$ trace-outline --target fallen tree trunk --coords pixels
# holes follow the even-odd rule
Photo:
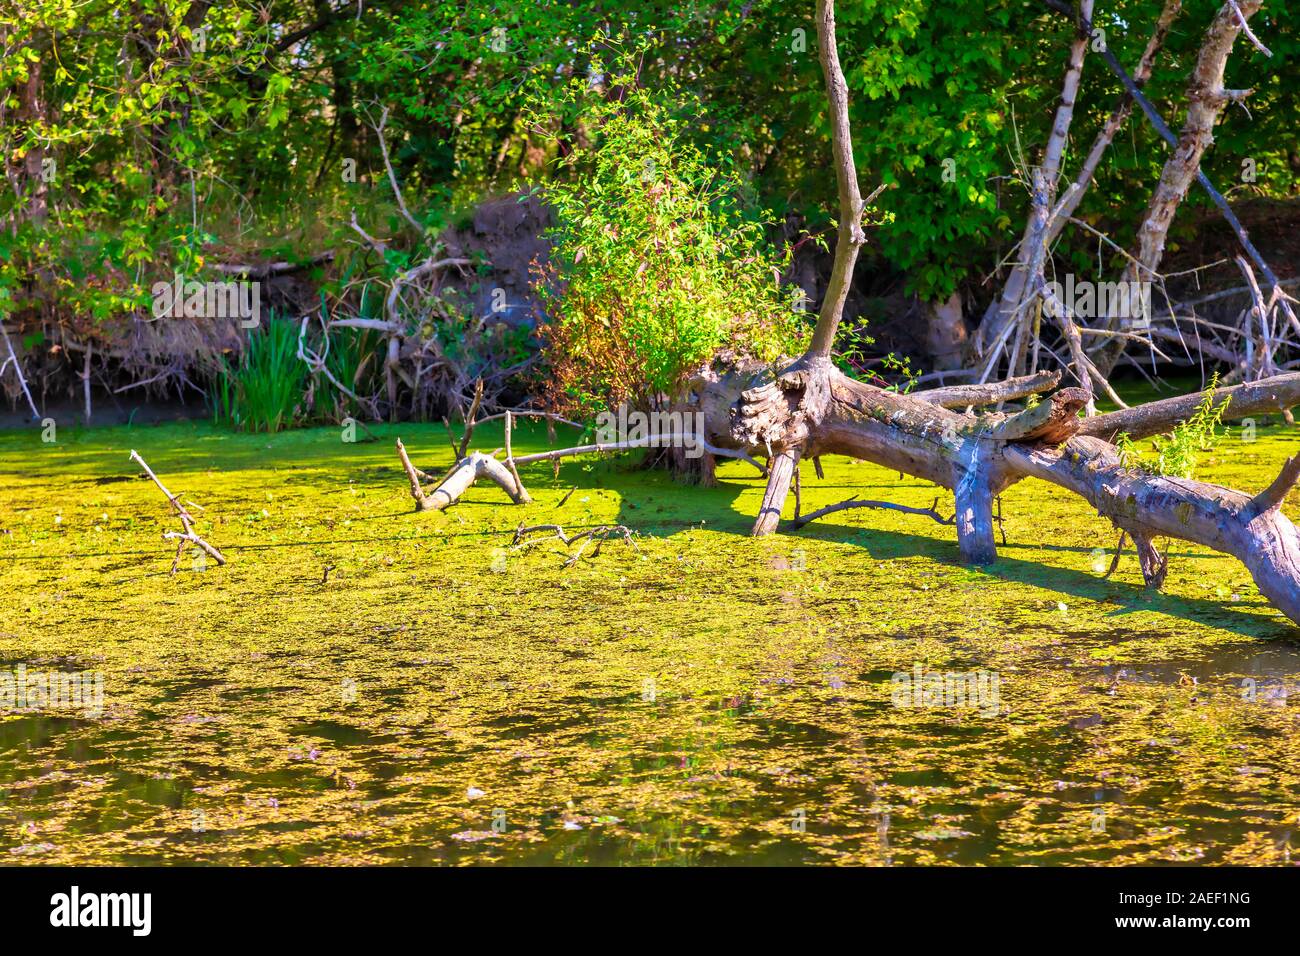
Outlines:
[[[889,508],[956,525],[960,555],[967,563],[988,564],[997,559],[992,506],[996,496],[1024,478],[1037,478],[1078,494],[1136,543],[1146,584],[1158,589],[1167,569],[1152,541],[1158,537],[1177,538],[1236,557],[1246,566],[1262,595],[1294,622],[1300,625],[1300,531],[1280,509],[1286,496],[1300,478],[1300,455],[1290,458],[1270,487],[1254,495],[1210,483],[1153,474],[1124,466],[1115,447],[1099,436],[1121,429],[1140,437],[1166,432],[1191,416],[1205,396],[1197,393],[1087,419],[1078,417],[1088,392],[1077,388],[1061,389],[1025,409],[1006,413],[959,413],[919,395],[900,394],[849,378],[831,366],[795,361],[778,374],[765,365],[723,355],[692,382],[703,415],[704,439],[721,454],[737,457],[768,456],[770,474],[753,532],[758,536],[776,531],[800,460],[842,454],[929,481],[954,492],[955,516],[945,520],[935,509],[908,508],[877,501],[847,501],[793,520],[792,531],[821,516],[854,507]],[[398,447],[419,510],[443,510],[479,477],[488,476],[519,504],[528,503],[506,465],[476,451],[458,462],[436,491],[426,494],[420,488],[421,476]],[[1299,372],[1220,391],[1228,417],[1286,409],[1300,403]],[[519,464],[615,450],[609,446],[582,446],[510,459]],[[991,404],[1028,386],[1024,382],[989,385],[983,400]],[[970,392],[961,401],[979,402]]]
[[[1057,448],[1008,446],[1003,454],[1008,482],[1028,475],[1057,484],[1085,498],[1117,527],[1131,534],[1140,544],[1158,534],[1197,543],[1237,557],[1250,572],[1261,593],[1294,622],[1300,624],[1300,531],[1281,511],[1282,501],[1300,477],[1300,456],[1289,458],[1275,482],[1255,496],[1205,482],[1151,475],[1123,467],[1114,447],[1096,438],[1078,437]],[[1144,558],[1143,571],[1148,583],[1158,586],[1155,575],[1163,576],[1163,567],[1152,570]]]
[[[760,535],[774,531],[798,459],[839,453],[933,482],[954,492],[959,550],[969,564],[996,561],[992,500],[999,493],[1027,476],[1047,481],[1080,495],[1138,543],[1146,581],[1158,588],[1165,570],[1150,541],[1157,536],[1175,537],[1235,556],[1246,565],[1262,594],[1293,621],[1300,624],[1300,530],[1281,511],[1282,500],[1300,477],[1300,455],[1290,459],[1269,489],[1255,495],[1203,482],[1161,476],[1122,467],[1116,447],[1095,436],[1123,426],[1139,437],[1167,431],[1190,416],[1203,398],[1200,393],[1087,419],[1077,417],[1087,392],[1065,388],[1030,408],[1008,415],[959,414],[918,396],[900,394],[848,378],[835,369],[824,370],[825,406],[816,423],[808,426],[805,368],[775,377],[762,368],[719,364],[698,379],[707,440],[724,448],[760,455],[770,448],[774,467],[753,533]],[[1227,416],[1300,405],[1300,375],[1292,374],[1226,390]]]
[[[959,550],[965,562],[988,563],[996,558],[992,504],[995,494],[1027,476],[1048,480],[1081,495],[1136,540],[1148,584],[1159,587],[1166,570],[1151,541],[1157,533],[1179,538],[1235,555],[1246,564],[1261,591],[1292,620],[1300,624],[1300,536],[1279,506],[1300,472],[1293,458],[1270,488],[1256,497],[1216,486],[1124,470],[1114,447],[1095,437],[1076,437],[1082,424],[1077,412],[1092,401],[1085,367],[1075,368],[1085,388],[1064,390],[1038,405],[1010,415],[959,414],[938,401],[891,392],[845,377],[827,355],[842,314],[842,298],[827,295],[807,354],[779,371],[720,362],[695,380],[709,442],[755,455],[764,448],[773,463],[754,535],[774,532],[800,457],[845,454],[934,482],[954,492]],[[826,80],[840,205],[840,239],[835,252],[834,276],[849,274],[858,251],[861,213],[842,75],[836,51],[833,0],[817,0],[817,23],[820,57]],[[1191,414],[1198,396],[1151,409],[1150,405],[1097,418],[1102,430],[1167,431]],[[1287,408],[1297,403],[1293,382],[1269,380],[1232,392],[1228,414],[1250,407]],[[958,400],[996,399],[1021,387],[1031,395],[1040,384],[1020,382],[992,389],[986,397],[967,389]],[[1035,212],[1046,217],[1049,201],[1040,198]],[[1068,317],[1060,315],[1068,336]]]

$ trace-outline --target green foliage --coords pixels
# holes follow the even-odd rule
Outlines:
[[[602,82],[576,77],[559,96],[541,103],[530,118],[540,129],[570,124],[581,133],[562,137],[565,154],[556,177],[539,192],[554,213],[551,260],[537,287],[550,317],[546,327],[548,356],[556,377],[556,401],[593,410],[626,400],[642,403],[658,394],[677,395],[687,375],[720,348],[729,345],[769,360],[799,349],[801,317],[776,283],[781,261],[765,240],[762,219],[745,205],[743,183],[728,160],[708,155],[688,142],[666,101],[685,102],[683,92],[670,86],[651,92],[637,85],[631,54],[618,49],[611,77],[597,60],[591,70]]]
[[[667,194],[671,207],[706,206],[725,246],[712,266],[677,242],[697,280],[740,279],[736,295],[750,306],[768,294],[754,284],[775,254],[761,249],[759,206],[787,214],[786,232],[820,228],[837,214],[824,84],[817,59],[813,4],[803,0],[618,0],[614,4],[566,0],[412,0],[352,5],[263,0],[205,4],[174,0],[135,5],[64,0],[0,0],[0,148],[9,185],[0,195],[0,291],[21,334],[54,319],[76,333],[145,311],[150,283],[178,271],[196,279],[210,262],[297,258],[358,249],[350,213],[387,244],[385,256],[339,254],[322,281],[349,309],[368,278],[386,281],[428,254],[430,240],[460,212],[521,178],[545,191],[572,189],[577,174],[592,176],[605,121],[590,90],[612,90],[600,52],[581,42],[618,22],[637,38],[637,91],[655,91],[680,169],[669,169],[690,192]],[[1072,25],[1066,19],[1022,0],[860,0],[837,8],[840,53],[849,84],[855,153],[864,189],[889,182],[859,275],[903,277],[907,291],[936,300],[990,272],[1018,237],[1025,211],[1024,169],[1038,162],[1053,119]],[[1293,81],[1300,40],[1294,1],[1272,0],[1250,22],[1275,55],[1270,59],[1239,41],[1228,64],[1227,87],[1254,90],[1246,110],[1225,110],[1203,166],[1232,200],[1295,198],[1300,167],[1294,148],[1300,89]],[[1137,110],[1106,156],[1077,214],[1125,245],[1169,152]],[[1176,130],[1182,122],[1188,71],[1221,0],[1186,0],[1145,91]],[[681,326],[688,333],[674,356],[652,338],[639,344],[658,383],[717,336],[719,301],[684,284],[672,292],[682,308],[633,312],[646,333]],[[1065,162],[1068,176],[1122,91],[1092,51],[1088,54]],[[1114,0],[1095,12],[1107,45],[1124,64],[1136,63],[1161,5],[1147,0]],[[606,289],[579,274],[590,308],[605,308],[617,281],[632,279],[633,298],[657,288],[627,251],[649,233],[619,241]],[[1056,250],[1081,277],[1119,264],[1089,237],[1067,229]],[[400,215],[371,124],[387,106],[390,158],[417,227]],[[1169,238],[1171,252],[1192,232],[1206,200],[1194,189]],[[619,225],[615,215],[597,207],[582,229]],[[612,199],[620,188],[613,158],[601,174]],[[659,218],[652,228],[681,237],[690,230]],[[628,209],[649,230],[648,211]]]
[[[306,382],[307,367],[297,356],[298,327],[293,323],[273,319],[251,333],[237,363],[233,365],[224,359],[215,384],[212,401],[214,420],[242,430],[258,432],[275,432],[293,425]]]
[[[1116,436],[1115,444],[1123,467],[1138,468],[1151,474],[1188,479],[1192,478],[1199,460],[1200,454],[1213,448],[1223,413],[1228,404],[1227,399],[1216,406],[1214,400],[1217,383],[1217,373],[1205,391],[1193,415],[1173,429],[1168,436],[1158,436],[1151,442],[1152,452],[1146,453],[1124,432]]]

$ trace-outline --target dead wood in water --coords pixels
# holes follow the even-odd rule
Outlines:
[[[167,498],[180,521],[182,525],[182,532],[163,532],[163,539],[177,540],[178,545],[170,573],[174,575],[178,569],[180,560],[187,545],[193,545],[212,557],[221,566],[228,562],[220,551],[214,547],[196,533],[193,528],[194,521],[192,517],[176,496],[170,493],[139,454],[133,449],[130,454],[130,458],[139,464],[146,474]]]
[[[1193,413],[1202,396],[1190,396],[1080,421],[1077,411],[1091,404],[1091,385],[1114,392],[1081,347],[1078,329],[1064,303],[1055,302],[1054,314],[1067,340],[1082,387],[1063,390],[1018,413],[989,420],[949,409],[1013,394],[1036,395],[1047,381],[1014,379],[979,392],[940,390],[930,396],[900,394],[847,378],[826,359],[826,343],[833,341],[843,305],[828,293],[808,353],[777,371],[727,358],[716,362],[694,380],[708,440],[716,445],[754,454],[765,448],[773,464],[753,534],[774,532],[799,458],[841,453],[933,482],[954,492],[959,550],[964,561],[979,564],[996,560],[992,501],[1003,489],[1028,476],[1051,482],[1082,496],[1136,542],[1145,578],[1154,588],[1162,584],[1168,565],[1152,544],[1156,535],[1178,538],[1234,555],[1245,564],[1263,594],[1292,620],[1300,624],[1300,533],[1278,506],[1300,473],[1294,458],[1268,490],[1255,497],[1207,483],[1162,477],[1124,468],[1114,447],[1083,429],[1152,434],[1170,430]],[[859,244],[861,210],[851,149],[843,78],[836,53],[833,0],[819,0],[817,21],[822,68],[826,76],[840,207],[841,240],[836,247],[833,277],[850,272]],[[1033,222],[1027,233],[1028,281],[1044,302],[1053,302],[1043,278],[1045,237],[1061,207],[1052,208],[1056,180],[1038,169],[1035,176]],[[1231,390],[1226,415],[1254,409],[1284,410],[1298,403],[1300,388],[1285,375]],[[1083,50],[1075,39],[1057,129],[1067,129]]]
[[[491,455],[479,452],[472,453],[457,462],[433,491],[426,494],[421,485],[421,473],[414,467],[400,438],[395,442],[398,456],[410,484],[410,491],[418,511],[442,511],[458,501],[461,495],[481,477],[487,477],[504,490],[515,504],[527,504],[532,500],[520,482],[516,485],[516,473]]]
[[[591,557],[597,556],[605,542],[612,536],[621,538],[625,545],[636,547],[634,539],[635,532],[623,525],[600,525],[568,536],[559,524],[548,524],[533,526],[525,526],[521,524],[515,531],[512,543],[515,547],[526,548],[546,540],[558,540],[567,547],[579,542],[583,542],[577,552],[568,557],[564,566],[571,567],[579,561],[591,543],[596,543]],[[528,537],[539,534],[543,537]]]

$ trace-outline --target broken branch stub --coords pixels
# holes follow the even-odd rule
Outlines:
[[[996,441],[1019,442],[1040,441],[1047,444],[1058,444],[1073,436],[1079,429],[1081,421],[1078,416],[1079,411],[1085,407],[1091,396],[1087,390],[1079,388],[1067,388],[1059,391],[1035,405],[1000,421],[988,430],[987,437]]]

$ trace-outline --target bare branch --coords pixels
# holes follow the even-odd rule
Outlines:
[[[1202,393],[1193,393],[1096,416],[1081,422],[1079,434],[1098,437],[1110,442],[1121,431],[1136,439],[1165,433],[1192,416],[1203,400]],[[1300,404],[1300,372],[1291,372],[1245,384],[1216,389],[1214,397],[1217,406],[1222,405],[1224,420],[1232,420],[1256,414],[1284,411]]]
[[[1270,485],[1249,503],[1248,512],[1252,515],[1262,515],[1278,510],[1288,494],[1300,479],[1300,454],[1287,460],[1279,474]]]
[[[483,381],[481,377],[476,380],[471,406],[464,417],[465,428],[458,448],[457,459],[464,458],[468,448],[476,424],[475,420],[483,395]],[[507,419],[507,429],[510,423]]]
[[[1235,0],[1228,0],[1228,3],[1235,13],[1242,30],[1253,45],[1262,53],[1267,57],[1271,58],[1273,54],[1258,38],[1252,31],[1248,25],[1246,17]]]
[[[1001,382],[943,387],[909,393],[914,397],[942,407],[955,409],[970,406],[981,406],[1016,400],[1027,396],[1046,393],[1059,385],[1061,375],[1060,371],[1045,371],[1031,375],[1005,380]]]
[[[178,540],[177,551],[173,561],[170,573],[174,575],[178,569],[180,560],[187,545],[194,545],[210,556],[221,566],[228,562],[220,551],[211,545],[196,533],[193,528],[193,518],[174,494],[170,493],[139,454],[133,449],[130,453],[130,458],[138,464],[168,500],[182,525],[183,532],[163,532],[163,539]]]
[[[20,385],[21,390],[27,401],[34,417],[39,420],[41,416],[35,405],[23,374],[20,362],[2,321],[0,321],[0,335],[3,339],[9,355],[4,365],[0,365],[0,371],[10,363],[14,366],[15,374]]]
[[[559,539],[566,547],[582,540],[582,547],[565,561],[565,567],[570,567],[582,557],[588,545],[595,541],[595,548],[592,553],[592,557],[597,556],[606,540],[612,535],[621,537],[625,545],[629,545],[638,551],[634,539],[635,532],[623,525],[602,525],[571,535],[566,535],[563,528],[557,524],[549,524],[527,527],[521,524],[514,534],[513,545],[519,548],[526,548],[546,540]],[[526,539],[527,535],[545,531],[545,537]]]
[[[839,202],[838,234],[832,271],[807,356],[824,359],[829,356],[847,297],[858,252],[866,240],[862,225],[864,206],[859,187],[850,132],[847,86],[838,57],[834,13],[834,0],[817,0],[817,31],[820,60],[825,77],[832,132],[832,145]]]
[[[415,502],[417,511],[444,510],[457,502],[461,496],[478,478],[486,477],[503,489],[515,504],[526,504],[532,501],[522,484],[516,486],[515,479],[510,470],[491,455],[475,452],[457,462],[440,483],[432,492],[425,494],[420,484],[419,471],[411,463],[404,446],[398,438],[396,445],[399,459],[410,484],[411,494]]]
[[[859,500],[854,496],[846,500],[817,510],[794,520],[790,526],[792,530],[797,530],[818,519],[837,512],[858,508],[884,509],[928,517],[942,525],[955,525],[956,515],[945,518],[937,511],[938,501],[937,497],[930,508],[924,509],[888,502],[869,500]]]
[[[237,275],[260,279],[302,271],[333,260],[335,253],[331,250],[313,257],[306,262],[299,263],[286,261],[278,261],[256,264],[213,263],[207,266],[215,271],[227,275]]]
[[[424,236],[427,230],[411,214],[407,206],[391,163],[388,149],[384,132],[389,113],[389,107],[384,106],[379,123],[372,126],[376,134],[382,157],[393,192],[400,211],[404,217],[420,236]]]
[[[511,411],[506,411],[505,416],[505,444],[506,464],[514,479],[516,495],[523,495],[523,486],[512,452],[512,427],[513,423]]]

